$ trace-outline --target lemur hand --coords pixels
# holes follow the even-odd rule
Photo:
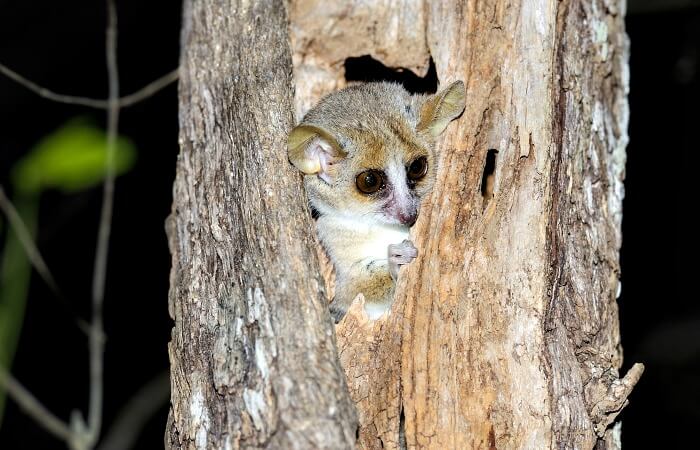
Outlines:
[[[410,240],[405,240],[399,244],[392,244],[388,246],[388,256],[389,270],[391,277],[395,280],[397,279],[400,266],[410,263],[417,257],[418,251]]]

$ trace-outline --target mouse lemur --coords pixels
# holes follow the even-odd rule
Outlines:
[[[319,102],[290,133],[288,140],[289,159],[303,174],[310,205],[318,212],[317,229],[320,240],[334,265],[336,276],[335,296],[329,308],[337,323],[346,312],[354,298],[360,293],[364,294],[366,311],[371,319],[375,319],[389,309],[393,299],[395,282],[400,266],[410,262],[419,254],[409,238],[409,228],[416,222],[421,200],[430,190],[435,181],[437,160],[435,141],[451,121],[460,115],[465,107],[465,86],[460,80],[434,95],[411,95],[400,85],[386,82],[370,83],[352,86],[328,95]]]

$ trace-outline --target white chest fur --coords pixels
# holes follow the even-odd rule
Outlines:
[[[343,218],[320,217],[317,225],[319,236],[334,260],[350,264],[364,260],[370,260],[384,263],[388,258],[388,245],[400,243],[409,237],[409,231],[408,227],[397,225],[390,225],[374,222]]]
[[[370,226],[367,234],[369,239],[361,246],[362,259],[388,259],[388,245],[400,243],[409,237],[409,232],[407,227],[403,227],[387,225]]]

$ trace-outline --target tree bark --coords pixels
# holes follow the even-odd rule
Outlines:
[[[437,185],[411,233],[420,256],[403,270],[398,282],[396,301],[388,318],[370,324],[358,302],[336,329],[340,355],[360,417],[359,447],[368,449],[393,448],[620,448],[620,428],[614,422],[644,367],[636,364],[621,380],[618,374],[622,361],[616,300],[620,290],[619,248],[628,117],[628,43],[624,28],[624,0],[464,0],[384,2],[293,0],[290,11],[297,91],[296,108],[301,114],[322,95],[344,85],[344,58],[371,55],[393,68],[413,68],[422,75],[432,56],[440,81],[465,80],[468,106],[462,117],[450,127],[439,145],[441,154]],[[391,47],[387,42],[425,42],[425,47]]]
[[[170,316],[175,320],[170,347],[172,397],[165,447],[176,449],[285,448],[351,448],[355,440],[356,418],[336,351],[332,325],[315,252],[312,221],[307,210],[299,174],[289,165],[286,154],[286,136],[293,123],[291,63],[285,7],[282,0],[256,1],[185,0],[179,92],[181,153],[178,159],[172,212],[167,223],[172,262],[169,301]]]

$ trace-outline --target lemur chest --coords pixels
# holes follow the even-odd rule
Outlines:
[[[408,228],[391,226],[378,225],[370,228],[366,236],[366,240],[358,248],[358,259],[388,259],[388,245],[400,243],[404,240],[409,238]]]
[[[367,260],[380,262],[388,260],[388,245],[400,243],[409,237],[409,228],[403,226],[382,224],[357,220],[320,217],[317,223],[318,234],[324,246],[335,263],[345,264],[349,265],[360,261]]]

